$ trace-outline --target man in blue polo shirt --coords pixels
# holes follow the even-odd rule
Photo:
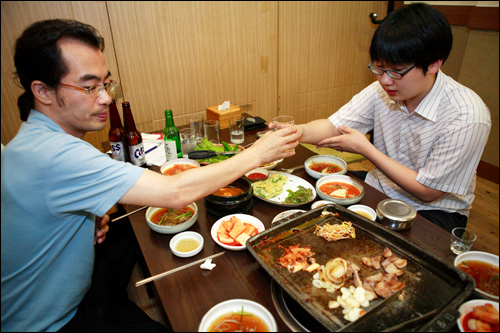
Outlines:
[[[107,266],[110,259],[115,263],[113,267],[119,269],[121,256],[126,263],[130,245],[120,243],[122,239],[103,242],[108,230],[106,212],[116,203],[177,208],[181,208],[223,187],[259,165],[290,156],[298,143],[295,128],[269,133],[243,152],[223,162],[170,177],[109,158],[82,139],[86,132],[105,129],[111,97],[109,93],[115,88],[103,54],[104,42],[95,29],[79,22],[66,20],[48,20],[35,23],[26,29],[16,43],[15,64],[19,80],[25,91],[18,101],[23,123],[17,135],[2,151],[1,168],[1,294],[1,331],[163,331],[165,327],[153,321],[124,296],[125,290],[119,288],[126,285],[130,276],[118,274]],[[107,253],[117,246],[122,252],[114,250],[112,259]],[[96,259],[94,263],[94,246],[97,242]],[[113,227],[108,237],[113,235]]]

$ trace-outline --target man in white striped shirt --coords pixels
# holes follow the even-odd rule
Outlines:
[[[392,198],[400,199],[413,205],[421,215],[448,231],[459,226],[465,227],[474,195],[476,180],[476,170],[489,134],[491,123],[489,110],[477,94],[441,72],[440,68],[448,56],[452,45],[452,32],[447,20],[436,8],[423,4],[413,4],[389,14],[375,32],[370,49],[372,62],[369,66],[370,70],[377,75],[377,80],[359,93],[349,102],[327,119],[316,120],[306,124],[297,125],[300,141],[316,144],[320,147],[327,147],[362,154],[377,167],[367,175],[365,181]],[[364,135],[373,129],[373,145]]]

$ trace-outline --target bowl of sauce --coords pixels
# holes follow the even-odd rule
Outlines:
[[[232,299],[220,303],[211,308],[203,317],[198,330],[200,332],[277,332],[278,328],[275,320],[272,314],[265,307],[258,303],[253,301],[242,299]]]
[[[490,253],[479,251],[469,251],[459,255],[455,258],[454,265],[461,270],[472,276],[476,283],[476,287],[474,291],[474,295],[481,298],[493,300],[498,302],[499,298],[499,256]]]
[[[368,219],[374,221],[376,221],[377,215],[375,211],[371,207],[364,205],[352,205],[348,207],[348,209]]]
[[[191,231],[187,231],[178,234],[172,238],[169,244],[171,250],[173,254],[179,257],[190,257],[195,255],[199,253],[202,249],[204,244],[204,240],[201,234]]]
[[[264,168],[257,168],[250,171],[245,174],[245,177],[251,181],[258,181],[267,179],[269,175],[269,170]]]
[[[232,183],[224,187],[205,197],[205,206],[207,211],[215,215],[220,217],[233,214],[241,213],[245,213],[250,209],[253,204],[253,190],[249,181],[244,178],[239,178]]]

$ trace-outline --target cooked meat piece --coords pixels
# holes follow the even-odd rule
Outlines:
[[[387,273],[392,274],[399,276],[403,274],[404,272],[396,267],[396,265],[392,263],[390,259],[385,259],[381,264],[384,269]]]
[[[382,257],[380,256],[376,256],[372,257],[362,257],[361,259],[363,263],[364,264],[369,267],[371,267],[375,269],[380,269],[380,262]]]
[[[392,251],[388,248],[385,248],[383,254],[383,256],[387,258],[391,258],[393,255]]]
[[[394,257],[396,256],[390,258],[391,261],[397,268],[402,269],[406,267],[407,265],[407,261],[408,260],[397,257]]]

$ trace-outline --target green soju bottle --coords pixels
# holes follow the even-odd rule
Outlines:
[[[182,157],[181,144],[180,140],[179,131],[175,125],[174,122],[171,110],[165,110],[165,115],[166,123],[165,127],[163,131],[164,145],[166,156],[167,161]]]

